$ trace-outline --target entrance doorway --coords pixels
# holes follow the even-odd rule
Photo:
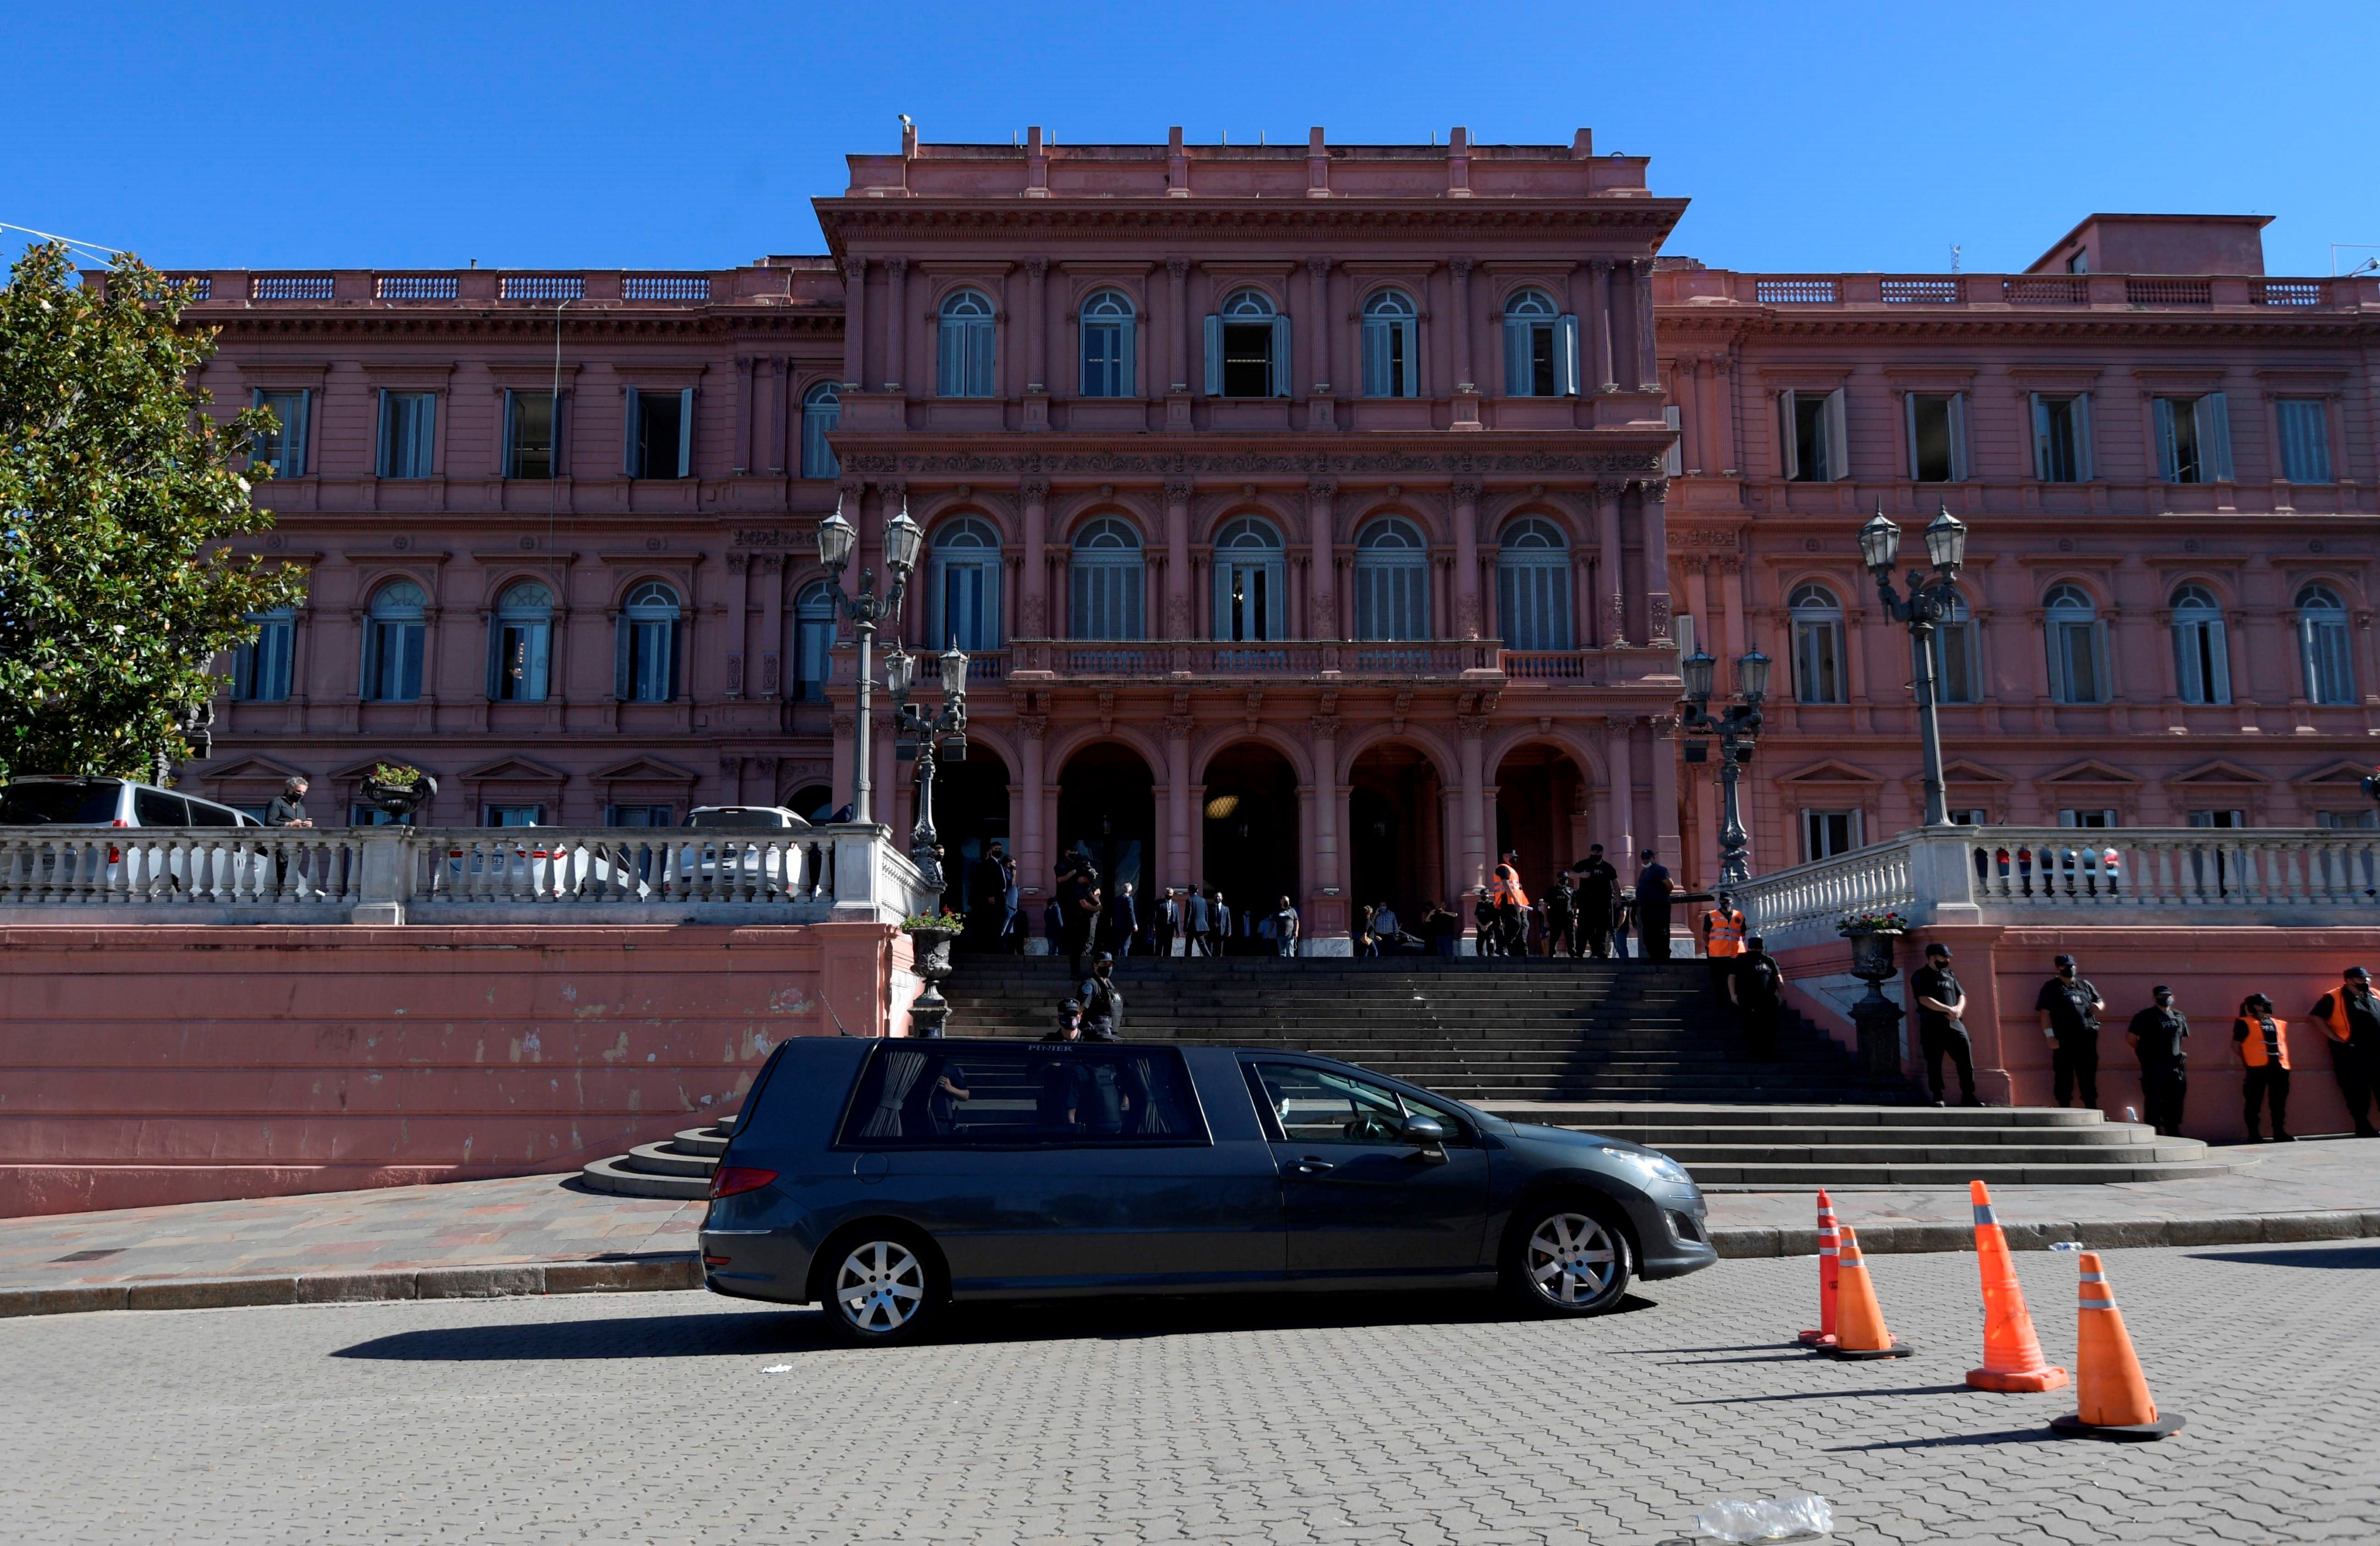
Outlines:
[[[1057,826],[1057,852],[1086,854],[1099,870],[1104,895],[1112,899],[1124,883],[1132,883],[1146,918],[1148,885],[1155,861],[1155,807],[1152,772],[1137,752],[1118,743],[1105,742],[1084,748],[1069,759],[1061,775]],[[1050,886],[1047,876],[1025,878],[1025,883]]]
[[[1402,932],[1419,936],[1423,918],[1430,905],[1450,903],[1443,874],[1442,785],[1434,763],[1412,746],[1388,742],[1366,749],[1352,769],[1347,847],[1350,856],[1351,915],[1364,906],[1386,903],[1395,911]]]
[[[1496,855],[1517,849],[1522,883],[1535,899],[1550,888],[1558,872],[1583,857],[1589,839],[1585,833],[1587,782],[1575,762],[1560,749],[1541,743],[1518,746],[1506,755],[1497,769]]]
[[[1244,742],[1226,749],[1208,762],[1203,819],[1203,871],[1208,888],[1219,888],[1234,915],[1234,950],[1269,950],[1247,933],[1253,920],[1269,915],[1284,894],[1305,911],[1299,878],[1301,850],[1295,772],[1279,750],[1258,742]]]
[[[990,948],[997,943],[998,908],[1002,899],[990,885],[992,872],[985,861],[993,842],[1007,844],[1009,836],[1009,773],[1002,758],[979,743],[971,743],[964,762],[936,761],[932,814],[942,850],[946,885],[941,903],[946,909],[965,914],[969,924],[960,943],[962,949]],[[978,928],[992,931],[978,941]]]

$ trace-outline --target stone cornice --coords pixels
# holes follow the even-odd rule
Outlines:
[[[1086,437],[1080,450],[1053,445],[1030,451],[992,448],[1014,444],[1002,436],[980,447],[954,445],[929,451],[850,449],[841,457],[844,475],[878,481],[889,478],[975,475],[1168,477],[1272,475],[1303,478],[1340,476],[1482,476],[1495,474],[1658,475],[1661,451],[1556,452],[1529,447],[1524,436],[1507,448],[1480,445],[1463,451],[1429,454],[1385,451],[1375,447],[1288,451],[1213,449],[1170,452],[1121,452],[1098,448],[1100,437]]]
[[[184,323],[219,328],[225,342],[265,337],[322,336],[465,336],[554,337],[552,310],[414,306],[403,310],[291,308],[287,310],[239,308],[214,313],[196,306],[184,312]],[[564,319],[565,341],[636,336],[701,336],[725,338],[756,335],[807,335],[840,339],[844,318],[841,308],[719,307],[682,309],[669,312],[607,313],[598,310],[567,313]]]
[[[1746,305],[1664,305],[1657,310],[1657,325],[1665,344],[1680,344],[1718,333],[1742,339],[1840,337],[1912,339],[2006,337],[2074,339],[2140,337],[2165,339],[2274,339],[2291,342],[2349,343],[2380,331],[2380,315],[2335,310],[2310,315],[2277,308],[2227,312],[2130,310],[2101,312],[2074,309],[1965,310],[1961,309],[1879,308],[1803,313]]]

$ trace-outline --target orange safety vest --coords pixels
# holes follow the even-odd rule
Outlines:
[[[2238,1044],[2243,1063],[2250,1069],[2265,1066],[2268,1056],[2263,1027],[2259,1020],[2242,1016],[2235,1021],[2235,1026],[2245,1026],[2247,1034]],[[2277,1064],[2284,1071],[2291,1068],[2286,1037],[2287,1022],[2274,1017],[2275,1040],[2278,1047]]]
[[[1742,954],[1746,932],[1745,916],[1740,911],[1730,912],[1715,909],[1706,916],[1706,953],[1711,957],[1730,957]]]
[[[1491,895],[1499,905],[1509,902],[1524,909],[1530,906],[1529,900],[1516,874],[1510,866],[1498,865],[1492,878]]]
[[[2331,1005],[2328,1014],[2321,1018],[2326,1027],[2327,1033],[2333,1041],[2343,1043],[2350,1041],[2351,1029],[2345,1003],[2346,994],[2344,989],[2335,990],[2325,996],[2325,1002]]]

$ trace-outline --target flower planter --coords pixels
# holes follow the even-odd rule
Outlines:
[[[961,931],[930,927],[914,927],[905,930],[913,942],[913,963],[925,986],[911,1007],[912,1035],[927,1038],[938,1038],[943,1035],[950,1008],[939,990],[939,982],[952,974],[952,946]]]
[[[360,791],[366,800],[398,822],[407,822],[414,812],[434,797],[438,786],[435,776],[423,773],[416,784],[402,785],[383,784],[368,778],[361,783]]]
[[[1879,982],[1894,976],[1896,970],[1895,947],[1899,935],[1886,932],[1863,932],[1850,935],[1853,954],[1852,975],[1871,982]]]

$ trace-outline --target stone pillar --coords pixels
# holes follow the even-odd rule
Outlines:
[[[1599,545],[1598,565],[1601,597],[1597,631],[1606,646],[1626,645],[1626,603],[1624,553],[1621,531],[1620,504],[1625,482],[1607,481],[1597,484],[1595,494]]]
[[[844,389],[854,392],[865,390],[865,298],[867,261],[854,258],[845,262]]]
[[[1614,369],[1614,354],[1611,274],[1614,265],[1611,259],[1598,258],[1590,261],[1592,303],[1590,313],[1594,355],[1592,362],[1597,392],[1609,392],[1618,390]]]
[[[1185,258],[1175,257],[1166,260],[1168,277],[1168,308],[1167,333],[1172,357],[1172,380],[1169,389],[1174,393],[1191,392],[1192,362],[1186,299],[1186,275],[1190,262]]]
[[[1342,860],[1340,834],[1344,824],[1344,797],[1338,779],[1336,738],[1341,727],[1338,714],[1329,710],[1309,717],[1309,749],[1315,770],[1311,805],[1315,870],[1313,884],[1303,914],[1311,925],[1309,939],[1318,940],[1326,936],[1345,940],[1349,903],[1345,868]],[[1346,954],[1345,946],[1334,950],[1305,949],[1302,954]],[[1325,889],[1338,891],[1336,897],[1317,897]]]
[[[1637,854],[1635,801],[1636,785],[1633,716],[1613,716],[1607,719],[1607,746],[1613,781],[1609,799],[1610,822],[1616,830],[1605,839],[1608,848],[1616,848],[1622,857],[1618,866],[1623,872],[1623,883],[1633,877],[1632,866]]]
[[[763,632],[759,650],[759,670],[752,695],[764,700],[775,700],[783,695],[784,686],[782,661],[787,640],[784,620],[784,554],[773,553],[755,555],[762,599]],[[772,802],[778,792],[771,790]]]
[[[730,575],[727,626],[723,631],[727,655],[727,669],[723,696],[734,700],[746,696],[749,615],[749,571],[751,554],[732,551],[727,556]],[[741,802],[740,785],[735,797]]]
[[[1305,262],[1309,279],[1310,317],[1303,330],[1306,335],[1310,389],[1315,396],[1326,395],[1332,389],[1329,298],[1329,274],[1332,261],[1325,257],[1311,257]]]
[[[1017,635],[1026,638],[1050,638],[1046,544],[1047,502],[1050,485],[1046,480],[1029,477],[1018,485],[1022,509],[1024,559]]]
[[[1335,544],[1335,519],[1333,503],[1336,481],[1326,478],[1314,478],[1308,483],[1309,546],[1309,578],[1307,585],[1306,637],[1318,639],[1334,637],[1337,605],[1331,590]]]
[[[1438,826],[1441,869],[1440,901],[1455,913],[1466,936],[1474,926],[1468,901],[1464,899],[1462,878],[1461,842],[1462,819],[1461,815],[1462,791],[1457,787],[1440,789]],[[1471,948],[1466,940],[1462,948],[1467,951]]]
[[[889,393],[904,392],[906,371],[905,322],[906,318],[905,286],[906,259],[892,258],[883,262],[888,281],[888,293],[883,389]]]
[[[1657,716],[1647,721],[1648,729],[1654,809],[1651,813],[1652,844],[1660,861],[1677,874],[1683,875],[1677,758],[1669,737],[1677,722],[1674,716]]]
[[[1196,809],[1189,785],[1189,740],[1196,724],[1188,713],[1170,714],[1163,723],[1166,735],[1165,755],[1167,858],[1162,884],[1185,887],[1194,883],[1191,855],[1193,824]]]
[[[1655,480],[1640,483],[1640,527],[1642,585],[1645,598],[1647,642],[1664,645],[1671,641],[1672,598],[1670,589],[1669,558],[1666,537],[1666,481]]]
[[[1046,357],[1047,332],[1046,306],[1046,276],[1049,261],[1038,256],[1028,259],[1025,265],[1026,283],[1025,361],[1026,393],[1047,393]]]
[[[1469,282],[1475,262],[1468,258],[1455,258],[1448,263],[1451,280],[1453,316],[1453,372],[1456,392],[1475,391],[1476,378],[1473,365],[1472,323]]]
[[[1633,292],[1638,386],[1641,391],[1652,392],[1659,390],[1652,286],[1654,259],[1641,258],[1631,261],[1632,288]]]
[[[756,377],[764,383],[769,363],[747,358],[739,358],[734,361],[734,378],[738,400],[734,416],[735,433],[732,472],[739,476],[749,472],[753,463],[753,432],[757,417],[762,410],[755,385]]]
[[[1050,835],[1044,826],[1046,775],[1044,763],[1047,715],[1026,714],[1018,716],[1020,766],[1014,801],[1018,831],[1015,848],[1021,887],[1046,897],[1050,867],[1055,859],[1049,850]],[[1027,919],[1028,925],[1038,925],[1038,916]]]
[[[854,762],[856,717],[846,701],[831,712],[830,722],[832,736],[832,754],[830,781],[832,793],[831,810],[839,810],[855,802]]]
[[[1477,504],[1481,490],[1480,483],[1465,481],[1451,484],[1455,547],[1454,565],[1454,592],[1456,603],[1453,637],[1460,639],[1480,639],[1482,617],[1477,554]]]
[[[1161,637],[1183,640],[1199,636],[1193,624],[1189,544],[1190,507],[1194,486],[1189,479],[1170,479],[1164,483],[1166,554],[1164,630]]]
[[[1474,893],[1483,883],[1488,866],[1483,736],[1488,723],[1484,714],[1459,714],[1461,800],[1461,861],[1455,875],[1460,888],[1464,894]]]
[[[782,474],[785,466],[786,427],[788,413],[787,398],[790,383],[789,360],[771,359],[761,362],[766,386],[761,397],[764,423],[761,437],[761,461],[768,473]]]

